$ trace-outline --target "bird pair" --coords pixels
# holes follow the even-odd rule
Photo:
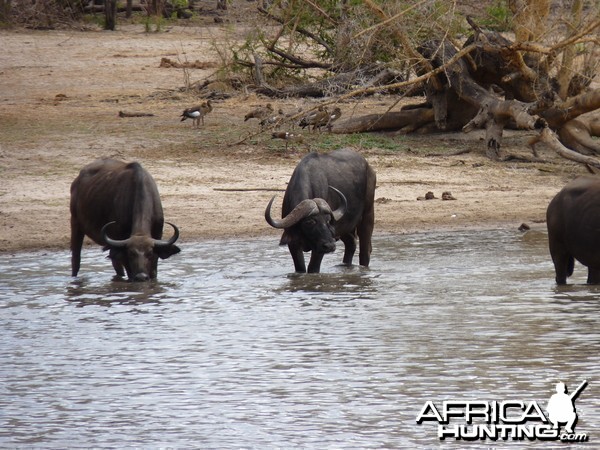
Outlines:
[[[193,120],[193,123],[197,128],[200,124],[200,120],[204,126],[204,117],[212,111],[213,109],[211,100],[208,100],[200,105],[185,109],[181,115],[181,122],[189,118]]]
[[[270,102],[265,106],[260,106],[246,114],[244,120],[245,122],[251,119],[258,119],[262,130],[263,129],[268,127],[272,127],[276,129],[282,124],[286,116],[282,109],[279,109],[278,112],[274,112],[274,110]]]
[[[333,122],[338,119],[341,115],[341,111],[339,107],[337,107],[330,113],[325,106],[319,106],[317,110],[311,112],[302,118],[299,124],[300,127],[304,128],[309,127],[309,132],[311,125],[313,131],[317,129],[321,130],[322,127],[326,127],[330,132],[332,127]]]

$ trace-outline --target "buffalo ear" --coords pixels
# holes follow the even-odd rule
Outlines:
[[[173,255],[178,254],[181,250],[178,246],[174,245],[168,245],[170,246],[160,247],[155,247],[154,251],[160,259],[166,259]]]

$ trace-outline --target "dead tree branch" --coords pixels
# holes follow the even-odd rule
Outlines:
[[[562,157],[573,161],[600,169],[600,160],[592,157],[583,155],[577,152],[571,150],[564,146],[558,138],[555,133],[548,128],[544,128],[537,139],[532,144],[534,145],[538,142],[542,142],[546,144]]]

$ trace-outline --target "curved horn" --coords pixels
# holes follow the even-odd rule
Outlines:
[[[177,226],[169,222],[165,222],[168,224],[172,226],[174,230],[174,234],[173,235],[168,241],[155,239],[154,242],[154,246],[157,247],[165,247],[173,245],[178,239],[179,235],[179,230]]]
[[[101,230],[101,234],[103,239],[109,246],[114,247],[124,247],[128,244],[129,240],[130,239],[120,240],[114,240],[108,237],[106,231],[107,228],[111,225],[117,223],[114,221],[112,221],[107,223],[103,226]]]
[[[272,227],[280,229],[284,228],[288,228],[294,225],[304,218],[319,210],[314,200],[306,199],[301,202],[284,218],[280,220],[273,219],[271,215],[271,207],[276,195],[271,198],[271,199],[265,211],[265,219]]]
[[[333,218],[334,216],[335,221],[339,221],[344,215],[347,209],[347,200],[345,196],[341,191],[337,189],[332,186],[329,186],[329,188],[337,193],[341,199],[342,203],[336,210],[332,212]]]

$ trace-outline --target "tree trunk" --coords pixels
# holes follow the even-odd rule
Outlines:
[[[104,29],[114,31],[116,24],[116,20],[117,0],[104,0],[105,16],[105,24]]]
[[[5,24],[10,23],[11,1],[12,0],[0,0],[0,23],[4,23]]]
[[[433,122],[434,116],[432,108],[418,108],[401,111],[389,112],[382,114],[373,114],[351,118],[343,122],[334,124],[331,131],[338,134],[345,134],[369,131],[382,131],[399,130],[406,133],[411,132],[425,125]]]
[[[558,88],[558,93],[561,99],[567,99],[570,82],[572,75],[574,62],[576,54],[576,50],[575,45],[569,45],[564,52],[561,66],[557,76]],[[571,10],[573,22],[565,21],[570,28],[570,34],[573,35],[577,34],[581,25],[583,5],[583,0],[574,0],[572,6]]]

